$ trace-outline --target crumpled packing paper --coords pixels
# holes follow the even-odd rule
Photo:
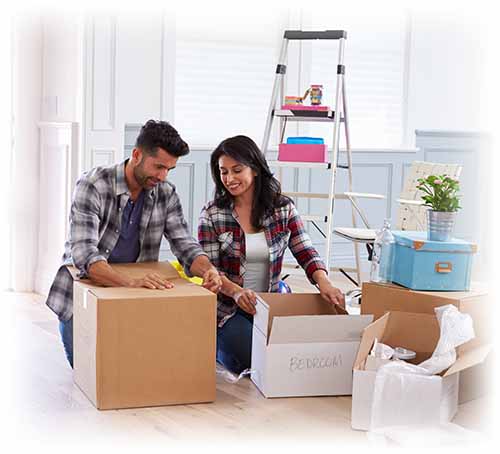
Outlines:
[[[439,415],[434,414],[425,421],[419,421],[420,416],[427,413],[426,405],[440,400],[440,396],[436,395],[433,399],[425,399],[417,400],[413,397],[424,384],[434,380],[442,380],[437,375],[451,366],[456,360],[455,348],[467,342],[475,337],[471,315],[460,313],[454,305],[447,305],[434,308],[440,327],[440,337],[432,356],[418,365],[414,365],[403,361],[394,361],[384,365],[379,368],[376,376],[372,403],[371,422],[372,430],[379,432],[385,427],[391,426],[392,434],[398,426],[406,427],[423,423],[431,427],[439,423]],[[408,406],[412,405],[414,411],[408,412]]]

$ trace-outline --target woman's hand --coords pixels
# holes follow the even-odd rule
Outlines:
[[[339,306],[345,309],[345,299],[344,295],[341,290],[333,286],[328,280],[319,284],[319,288],[321,296],[327,301],[331,303]]]
[[[242,289],[236,292],[233,296],[233,298],[238,306],[243,310],[248,313],[252,315],[256,314],[255,304],[256,306],[256,296],[255,292],[249,289]]]
[[[217,294],[222,286],[222,281],[220,276],[217,270],[213,267],[210,267],[203,275],[203,282],[202,286],[212,292]]]
[[[339,306],[345,309],[345,299],[344,295],[341,290],[333,286],[328,278],[327,273],[323,270],[316,270],[312,276],[314,280],[318,285],[319,290],[321,295],[326,301]]]

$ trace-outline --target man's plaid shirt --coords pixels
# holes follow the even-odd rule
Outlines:
[[[219,272],[238,285],[243,287],[246,263],[245,236],[238,221],[238,216],[233,208],[218,208],[212,200],[203,208],[200,217],[198,231],[198,240],[206,253]],[[269,281],[269,292],[277,292],[285,249],[289,247],[295,258],[304,270],[309,279],[313,284],[312,275],[318,269],[327,270],[306,232],[302,221],[293,203],[291,201],[283,207],[276,208],[273,215],[264,218],[263,226],[270,254]],[[237,310],[237,306],[233,299],[219,292],[218,299],[218,325],[222,326],[226,320],[233,316]]]
[[[73,265],[78,269],[80,277],[85,277],[91,264],[108,259],[120,236],[122,213],[130,197],[125,177],[125,162],[109,167],[98,167],[84,174],[76,183],[70,214],[69,238],[66,242],[63,262],[57,273],[49,293],[46,303],[63,322],[69,320],[73,313],[73,279],[65,265]],[[153,190],[146,191],[140,226],[140,251],[137,262],[158,261],[161,240],[163,235],[167,238],[173,253],[184,267],[187,273],[193,261],[197,256],[205,254],[190,232],[183,215],[181,204],[174,185],[168,182],[158,184]]]

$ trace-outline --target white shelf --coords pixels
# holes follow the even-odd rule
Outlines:
[[[330,110],[328,111],[300,111],[300,115],[297,111],[288,110],[287,108],[282,110],[274,110],[274,116],[280,118],[284,118],[291,121],[333,122],[335,118],[335,112]],[[345,120],[341,117],[340,121],[342,122]]]

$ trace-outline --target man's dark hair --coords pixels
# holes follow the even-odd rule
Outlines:
[[[135,146],[142,149],[145,152],[151,155],[156,156],[158,148],[162,148],[170,154],[177,157],[186,156],[189,152],[189,146],[182,139],[175,128],[166,121],[157,121],[152,119],[149,120],[143,125],[137,138]]]

